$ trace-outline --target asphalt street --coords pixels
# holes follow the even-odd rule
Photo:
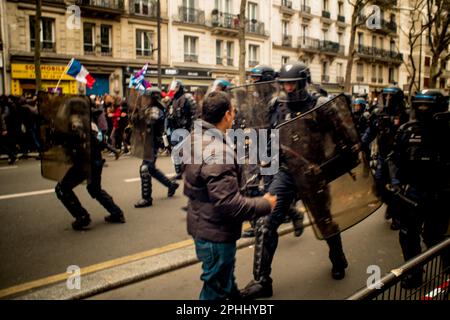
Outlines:
[[[7,166],[6,160],[0,161],[0,289],[56,274],[65,273],[70,264],[82,267],[160,247],[187,239],[185,212],[180,209],[186,204],[186,199],[182,194],[181,186],[173,198],[167,198],[167,189],[157,182],[153,182],[154,190],[153,194],[154,202],[153,207],[137,209],[132,205],[140,198],[140,187],[139,172],[140,160],[130,157],[123,157],[116,161],[112,158],[106,156],[108,166],[104,168],[103,179],[103,187],[123,210],[128,223],[109,225],[103,220],[107,213],[95,200],[91,199],[84,185],[79,186],[74,190],[81,202],[91,215],[92,223],[89,230],[81,232],[74,232],[70,225],[73,219],[57,198],[53,190],[57,182],[43,179],[40,174],[40,163],[34,159],[22,160],[13,166]],[[174,174],[170,157],[159,157],[156,165],[166,174]],[[41,190],[43,194],[23,194]]]

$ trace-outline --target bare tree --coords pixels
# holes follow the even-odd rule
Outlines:
[[[36,87],[36,91],[39,91],[41,88],[41,63],[40,59],[41,51],[41,45],[40,38],[41,26],[42,4],[42,0],[36,0],[36,12],[34,24],[35,36],[35,40],[34,44],[35,44],[34,58],[35,62],[35,75]]]
[[[442,70],[445,70],[446,63],[450,60],[450,53],[449,49],[450,41],[450,0],[427,0],[427,32],[428,42],[432,56],[431,58],[430,75],[430,88],[436,88],[437,84],[437,80],[442,74]]]
[[[422,50],[421,45],[419,42],[425,31],[427,30],[428,26],[423,24],[424,12],[426,5],[426,0],[414,0],[410,1],[411,7],[404,9],[404,14],[409,18],[408,20],[409,24],[405,25],[400,24],[400,31],[407,37],[408,41],[409,48],[408,59],[408,63],[405,63],[405,66],[409,75],[408,90],[408,102],[411,103],[411,98],[413,94],[413,88],[416,84],[416,89],[418,89],[416,82],[416,75],[417,69],[416,62],[413,55],[418,46],[420,46],[420,50]]]
[[[246,50],[245,38],[246,16],[246,10],[247,0],[241,0],[239,18],[239,81],[241,85],[245,84],[246,74],[245,66]]]

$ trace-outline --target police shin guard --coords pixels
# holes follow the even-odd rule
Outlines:
[[[91,222],[90,216],[86,210],[82,206],[75,194],[72,190],[64,190],[64,188],[59,182],[55,188],[55,192],[58,198],[63,204],[70,213],[76,220],[72,223],[72,228],[75,230],[82,230],[90,224]]]
[[[182,178],[182,165],[180,164],[176,164],[174,165],[175,169],[175,173],[176,173],[175,179],[177,180],[181,180]]]
[[[137,202],[134,206],[136,207],[134,208],[139,208],[148,207],[152,205],[152,200],[151,196],[152,190],[151,180],[151,176],[149,172],[149,169],[147,165],[143,164],[140,168],[141,186],[141,191],[142,199]]]
[[[242,297],[246,299],[267,298],[273,296],[272,280],[270,276],[271,270],[271,265],[278,241],[278,235],[276,230],[271,230],[270,225],[266,217],[260,217],[256,224],[256,235],[254,258],[254,270],[253,268],[254,278],[241,292]]]
[[[102,189],[96,189],[89,185],[87,188],[89,193],[91,197],[97,200],[111,215],[105,217],[105,222],[116,223],[126,223],[125,218],[121,209],[114,203],[113,199],[107,192]]]
[[[329,257],[332,264],[332,268],[331,272],[332,278],[336,280],[342,280],[345,276],[345,269],[349,266],[345,256],[342,245],[342,241],[339,233],[331,237],[326,240],[329,247]]]

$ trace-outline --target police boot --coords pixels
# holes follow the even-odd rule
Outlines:
[[[182,165],[180,164],[176,164],[174,165],[175,169],[175,172],[176,174],[174,178],[176,180],[181,180],[182,178]]]
[[[140,208],[152,206],[151,187],[152,189],[151,182],[151,177],[147,165],[141,165],[140,171],[141,181],[141,191],[142,199],[137,202],[134,206],[136,208]]]
[[[110,223],[125,223],[126,221],[124,216],[123,213],[119,213],[121,214],[111,214],[108,216],[107,216],[104,218],[105,222]]]
[[[175,193],[179,186],[179,184],[175,182],[172,182],[168,189],[168,197],[172,197]]]
[[[256,232],[255,237],[254,266],[253,268],[254,278],[245,288],[241,290],[241,296],[245,299],[268,298],[273,295],[272,280],[270,276],[272,260],[278,243],[278,237],[275,230],[272,230],[265,216],[257,220],[255,228]]]
[[[342,280],[345,276],[345,269],[348,267],[348,263],[346,259],[345,255],[343,251],[341,238],[339,234],[335,235],[330,238],[326,240],[329,247],[329,257],[332,264],[332,268],[331,272],[332,278],[336,280]]]
[[[80,231],[85,230],[85,229],[91,222],[91,220],[89,214],[86,213],[86,214],[80,216],[76,218],[76,219],[73,223],[72,221],[72,226],[73,230]]]
[[[303,233],[304,229],[303,222],[304,218],[304,214],[296,209],[293,205],[289,209],[290,212],[289,215],[291,217],[293,226],[294,228],[294,233],[295,237],[300,237]]]

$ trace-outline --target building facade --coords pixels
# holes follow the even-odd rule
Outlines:
[[[62,91],[68,93],[83,91],[96,94],[109,93],[126,95],[130,75],[149,61],[149,66],[146,76],[155,85],[158,81],[157,50],[161,50],[161,78],[164,89],[175,78],[182,80],[189,91],[209,86],[213,79],[220,77],[238,83],[239,44],[238,35],[240,0],[161,0],[161,49],[157,44],[157,0],[43,0],[40,40],[43,88],[54,88],[59,80]],[[342,91],[347,63],[351,15],[354,8],[345,0],[248,0],[246,11],[246,66],[247,70],[258,64],[268,64],[277,69],[289,61],[303,61],[310,67],[313,81],[321,85],[331,93]],[[352,75],[352,93],[378,94],[381,88],[393,83],[403,86],[408,82],[407,68],[403,65],[409,52],[408,42],[398,25],[405,19],[398,7],[406,5],[407,0],[389,1],[389,9],[381,10],[375,25],[363,24],[358,27],[355,42],[355,57]],[[3,57],[0,70],[4,92],[18,94],[34,91],[34,47],[37,42],[34,30],[35,0],[4,0],[1,5],[1,50]],[[69,77],[61,76],[67,63],[73,56],[86,67],[96,80],[94,89],[85,88]],[[426,87],[427,62],[429,70],[429,58],[425,42],[421,54],[416,49],[415,53],[422,61],[422,87]],[[445,71],[438,84],[447,90],[450,71]],[[370,15],[370,8],[365,8],[358,19],[364,20],[364,15]],[[385,0],[374,0],[373,4],[383,6]]]

